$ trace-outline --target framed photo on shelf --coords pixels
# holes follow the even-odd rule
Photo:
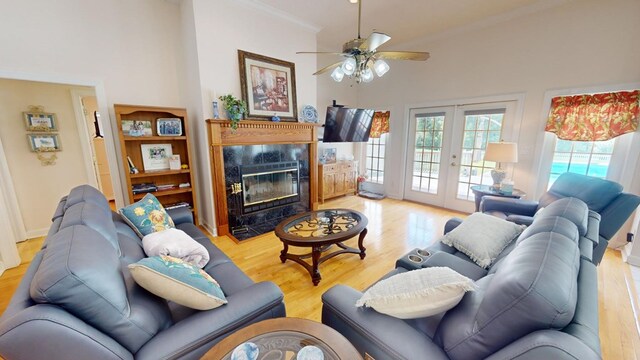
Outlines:
[[[130,136],[152,136],[151,121],[135,120],[122,120],[122,123],[121,123],[123,134]]]
[[[182,136],[182,122],[180,118],[160,118],[156,120],[157,134],[160,136]]]
[[[247,117],[269,120],[276,115],[283,121],[297,122],[297,107],[295,77],[295,63],[281,60],[240,50],[238,50],[242,98],[247,104]]]
[[[143,164],[144,171],[151,171],[170,170],[169,159],[173,156],[171,144],[141,144],[141,148]]]
[[[57,134],[27,134],[27,136],[32,152],[54,152],[61,151],[61,147],[59,139]]]
[[[325,148],[322,155],[320,160],[322,164],[329,164],[336,163],[337,157],[336,158],[337,153],[337,149],[335,148]]]
[[[50,132],[57,131],[57,121],[55,113],[33,112],[23,112],[26,127],[28,132],[29,131]]]

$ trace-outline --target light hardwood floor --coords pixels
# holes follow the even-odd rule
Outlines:
[[[450,217],[464,215],[446,210],[409,202],[386,199],[381,201],[369,200],[354,196],[349,196],[326,202],[322,208],[351,208],[364,213],[369,219],[368,232],[365,242],[367,257],[363,260],[352,254],[340,255],[320,265],[322,280],[318,286],[313,286],[309,275],[303,267],[291,261],[282,264],[278,257],[283,246],[274,234],[270,233],[238,244],[227,237],[212,238],[213,242],[227,254],[255,281],[274,281],[284,292],[288,316],[307,318],[320,322],[321,312],[321,294],[335,284],[345,284],[361,291],[394,267],[396,259],[414,248],[427,246],[440,237],[445,223]],[[600,313],[600,335],[604,359],[640,359],[640,341],[636,324],[636,316],[632,308],[627,285],[634,286],[628,266],[622,262],[619,252],[608,250],[602,263],[598,268],[599,305]],[[18,244],[20,254],[25,263],[17,268],[7,270],[0,278],[0,312],[4,311],[12,294],[15,290],[31,259],[41,246],[42,238]],[[355,247],[357,239],[351,239],[346,243]]]

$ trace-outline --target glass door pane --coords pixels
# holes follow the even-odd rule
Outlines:
[[[464,112],[464,127],[462,137],[462,149],[460,159],[460,164],[458,178],[458,187],[456,195],[457,199],[471,200],[475,199],[473,193],[470,189],[471,186],[483,184],[492,186],[493,182],[491,175],[491,170],[495,168],[495,162],[483,161],[486,148],[488,142],[500,142],[505,109],[502,109],[474,110]]]
[[[414,151],[412,184],[411,189],[415,191],[437,194],[438,190],[438,185],[444,128],[445,113],[416,114],[415,141],[413,151]]]

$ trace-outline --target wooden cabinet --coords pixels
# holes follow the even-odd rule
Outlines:
[[[353,161],[342,161],[332,164],[319,164],[318,180],[319,184],[319,196],[322,203],[327,199],[348,194],[356,194],[356,167]]]
[[[191,154],[188,133],[188,122],[186,110],[181,108],[173,108],[114,104],[125,176],[127,184],[129,204],[137,201],[144,197],[146,193],[133,194],[133,186],[146,183],[150,183],[163,188],[151,193],[166,207],[181,203],[188,203],[193,214],[195,223],[198,224],[196,197],[193,167],[194,160]],[[167,149],[169,144],[172,155],[179,155],[181,165],[187,165],[176,170],[163,169],[159,170],[145,169],[143,158],[143,147],[150,151],[156,151],[147,145],[159,145],[158,148]],[[131,136],[128,131],[123,131],[123,121],[128,128],[133,120],[141,127],[136,136]],[[178,122],[165,120],[159,124],[157,119],[173,119],[178,120],[181,128],[181,134],[178,130]],[[133,174],[130,170],[129,161],[133,163],[138,172]],[[172,135],[162,135],[158,133],[158,125],[161,125],[162,131]],[[165,155],[155,154],[146,154],[147,158],[160,157]],[[167,124],[172,124],[170,130]]]

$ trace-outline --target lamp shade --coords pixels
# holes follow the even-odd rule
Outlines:
[[[517,144],[512,142],[500,142],[496,143],[488,143],[486,149],[484,157],[485,161],[513,163],[518,162],[518,153]]]

